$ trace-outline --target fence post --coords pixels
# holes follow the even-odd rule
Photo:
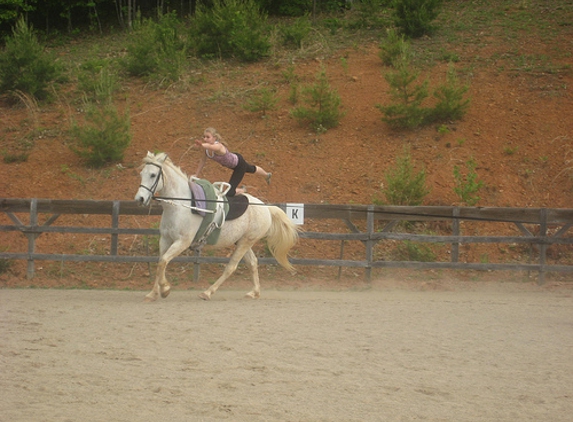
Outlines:
[[[542,242],[539,249],[540,253],[539,262],[540,266],[538,282],[539,285],[543,285],[545,282],[545,273],[546,257],[547,245],[545,241],[547,234],[547,217],[548,213],[546,208],[542,208],[540,211],[540,235],[543,239],[543,244]]]
[[[27,279],[32,279],[34,276],[35,265],[32,256],[35,252],[35,241],[37,234],[32,230],[26,233],[26,237],[28,238],[28,251],[29,257],[27,263]],[[29,229],[33,229],[37,228],[38,223],[37,202],[37,198],[33,198],[30,203],[30,214]]]
[[[341,242],[339,259],[342,260],[344,255],[344,251],[345,241],[346,240],[342,239]],[[339,280],[341,279],[342,271],[342,266],[339,266],[338,269],[338,275],[337,279]]]
[[[120,201],[114,199],[112,207],[112,229],[117,230],[119,226],[119,219]],[[111,238],[111,246],[110,255],[115,256],[118,254],[118,233],[112,233]]]
[[[196,284],[199,280],[200,276],[200,262],[198,261],[194,263],[194,267],[193,280]],[[199,249],[200,250],[195,250],[194,254],[196,257],[200,257],[201,255],[201,250]]]
[[[452,232],[453,236],[459,238],[460,234],[460,223],[459,219],[460,213],[460,207],[454,207],[453,210]],[[451,256],[451,262],[457,263],[459,259],[459,241],[451,244],[452,245]]]
[[[374,233],[374,206],[370,205],[367,208],[367,229],[368,237],[366,243],[366,257],[367,265],[365,271],[365,276],[367,281],[371,281],[372,275],[373,250],[374,242],[372,238]]]

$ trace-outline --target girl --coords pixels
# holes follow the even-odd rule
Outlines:
[[[257,174],[264,177],[268,185],[273,174],[266,171],[260,167],[247,163],[244,159],[241,154],[230,152],[214,128],[208,128],[204,130],[203,140],[199,139],[195,140],[195,144],[205,149],[205,154],[201,157],[196,174],[198,178],[206,163],[207,158],[214,160],[223,166],[233,170],[229,183],[231,187],[226,196],[234,196],[245,192],[246,190],[241,188],[237,189],[237,187],[244,177],[245,173]]]

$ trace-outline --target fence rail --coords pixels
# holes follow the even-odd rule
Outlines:
[[[573,245],[573,237],[568,233],[573,224],[573,209],[477,207],[334,205],[304,204],[304,221],[331,219],[343,221],[351,233],[332,233],[305,231],[301,233],[301,239],[313,239],[321,241],[333,240],[341,242],[340,259],[326,259],[294,258],[290,261],[296,265],[310,265],[363,268],[366,278],[370,279],[372,268],[450,269],[530,271],[539,272],[539,282],[543,283],[546,272],[573,273],[572,256],[566,264],[548,262],[547,249],[554,245]],[[163,209],[157,204],[142,209],[135,201],[113,201],[0,198],[0,211],[9,217],[12,224],[0,225],[0,232],[20,232],[28,239],[27,252],[0,252],[0,259],[27,260],[27,278],[33,278],[35,261],[47,260],[81,262],[90,261],[113,262],[157,262],[158,256],[134,255],[123,255],[118,252],[119,237],[130,235],[159,235],[158,229],[146,228],[120,227],[120,216],[159,216]],[[100,234],[111,235],[109,254],[99,255],[36,253],[36,238],[45,233],[84,234]],[[513,263],[460,262],[460,246],[466,244],[521,244],[536,248],[538,256],[536,263]],[[388,241],[429,243],[450,245],[449,261],[431,262],[377,260],[374,255],[374,248],[379,242]],[[477,224],[496,223],[509,223],[517,228],[522,236],[487,236],[463,235],[461,227],[461,222],[473,222]],[[62,214],[108,215],[112,218],[109,227],[63,226],[53,225]],[[412,222],[446,222],[451,233],[446,235],[406,233],[392,231],[403,221]],[[222,257],[196,256],[179,256],[174,262],[187,262],[197,264],[195,274],[197,279],[200,263],[225,263],[229,259]],[[344,244],[350,241],[361,242],[365,247],[364,259],[343,259]],[[259,258],[260,264],[271,264],[277,262],[272,258]],[[356,221],[366,222],[364,232],[355,225]],[[50,215],[41,224],[39,215]],[[274,204],[286,210],[288,204]],[[23,215],[28,215],[27,222],[23,222]]]

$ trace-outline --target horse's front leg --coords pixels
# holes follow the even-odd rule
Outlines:
[[[157,267],[154,282],[153,288],[145,297],[145,302],[152,302],[156,300],[160,297],[165,298],[169,295],[170,291],[170,285],[165,277],[165,273],[168,262],[164,260],[163,255],[159,261]]]
[[[159,295],[160,297],[159,285],[156,278],[154,285],[151,291],[145,296],[144,301],[147,302],[152,302],[158,299]]]
[[[157,300],[160,297],[165,298],[170,294],[171,287],[165,276],[167,266],[171,260],[181,254],[184,250],[188,248],[191,242],[192,241],[186,239],[184,240],[177,240],[170,245],[165,252],[160,255],[160,258],[157,266],[154,284],[151,292],[144,299],[149,302]],[[163,246],[160,244],[160,250],[163,250]]]
[[[165,279],[165,272],[166,265],[162,265],[162,262],[164,262],[164,256],[167,250],[172,246],[173,242],[168,236],[161,234],[159,242],[159,259],[154,280],[154,284],[151,291],[145,296],[145,302],[151,302],[155,301],[161,296],[160,281]],[[164,283],[168,283],[165,280]]]

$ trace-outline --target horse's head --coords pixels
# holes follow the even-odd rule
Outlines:
[[[146,157],[143,160],[140,173],[141,177],[141,184],[134,198],[141,206],[148,206],[154,194],[161,191],[164,187],[165,181],[163,171],[163,164],[167,158],[167,154],[161,153],[156,155],[148,152]]]

